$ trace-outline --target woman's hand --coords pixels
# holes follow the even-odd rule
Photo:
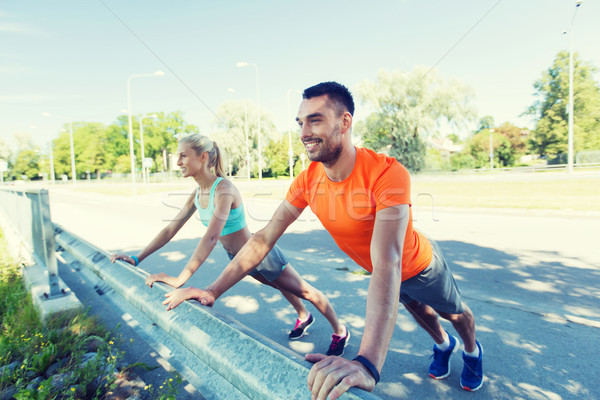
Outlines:
[[[136,266],[136,262],[135,261],[131,256],[122,254],[112,254],[110,258],[111,263],[113,263],[117,260],[121,260],[131,264],[131,265]]]
[[[156,282],[164,282],[168,284],[171,284],[167,281],[172,277],[164,273],[155,273],[157,274],[152,274],[147,277],[145,283],[145,284],[151,288],[153,287],[153,283]]]
[[[192,287],[188,287],[190,288],[178,289],[173,291],[169,293],[165,294],[166,300],[162,304],[167,306],[167,311],[174,309],[184,301],[190,299],[194,299],[198,301],[203,305],[208,306],[214,305],[215,299],[214,295],[209,291]]]

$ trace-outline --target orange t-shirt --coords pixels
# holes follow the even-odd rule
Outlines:
[[[410,204],[410,174],[397,160],[364,148],[356,148],[357,156],[353,171],[343,182],[332,182],[326,175],[323,165],[319,162],[314,162],[294,180],[286,196],[286,201],[299,208],[310,207],[340,248],[344,252],[368,272],[373,271],[370,249],[376,212],[387,207],[402,204]],[[431,245],[425,236],[412,227],[412,211],[410,211],[402,258],[402,277],[403,281],[416,275],[428,266],[432,257]]]

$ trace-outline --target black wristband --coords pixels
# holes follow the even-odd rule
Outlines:
[[[376,384],[378,383],[380,379],[380,375],[378,371],[374,365],[366,358],[360,355],[359,355],[353,359],[353,361],[357,361],[361,363],[363,366],[367,368],[373,377],[375,381],[375,385]]]

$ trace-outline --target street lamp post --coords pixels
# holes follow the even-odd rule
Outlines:
[[[76,184],[76,175],[75,158],[74,154],[73,133],[73,129],[72,122],[66,117],[46,112],[43,112],[42,115],[46,117],[50,117],[52,116],[69,120],[68,124],[69,124],[70,145],[71,159],[72,178],[73,184]]]
[[[157,71],[153,73],[141,74],[135,74],[128,77],[127,84],[128,106],[128,119],[129,131],[130,153],[131,168],[132,182],[132,187],[133,195],[136,195],[135,168],[135,157],[133,143],[132,121],[131,104],[131,80],[134,78],[142,77],[161,76],[165,75],[163,71]]]
[[[51,183],[54,184],[55,182],[55,175],[53,157],[53,144],[51,140],[49,143],[49,157],[50,169],[50,173]]]
[[[144,165],[145,159],[144,139],[143,128],[143,120],[146,118],[150,118],[157,119],[159,115],[155,114],[147,114],[141,117],[140,118],[140,143],[141,147],[142,169],[142,173],[143,183],[148,183],[147,181],[149,180],[146,171],[146,166]]]
[[[259,181],[262,181],[262,165],[263,167],[262,158],[262,151],[261,128],[260,103],[259,78],[259,73],[258,66],[255,64],[244,62],[239,62],[235,65],[238,67],[245,67],[250,65],[254,67],[256,72],[257,99],[258,131],[258,163]]]
[[[290,109],[290,94],[293,90],[292,89],[288,89],[287,94],[287,103],[288,111],[289,125],[288,129],[289,147],[288,152],[289,162],[289,166],[290,180],[293,180],[293,157],[292,138],[291,134],[292,126],[292,121]],[[296,92],[301,94],[300,90],[295,90]]]
[[[573,82],[574,78],[573,47],[573,25],[578,7],[583,3],[579,0],[576,3],[576,7],[568,30],[569,34],[569,91],[568,114],[568,152],[567,169],[568,173],[572,173],[573,169],[573,156],[574,126],[574,98],[574,88]]]

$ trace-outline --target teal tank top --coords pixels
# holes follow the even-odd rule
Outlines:
[[[224,227],[221,233],[221,236],[227,235],[238,231],[242,229],[246,226],[245,216],[242,203],[238,208],[231,209]],[[208,208],[202,208],[199,201],[198,191],[199,187],[197,188],[195,197],[194,198],[194,203],[198,211],[199,216],[203,224],[208,227],[210,220],[213,216],[215,207],[214,204],[214,199],[216,187],[223,178],[218,176],[210,190],[209,203]]]

